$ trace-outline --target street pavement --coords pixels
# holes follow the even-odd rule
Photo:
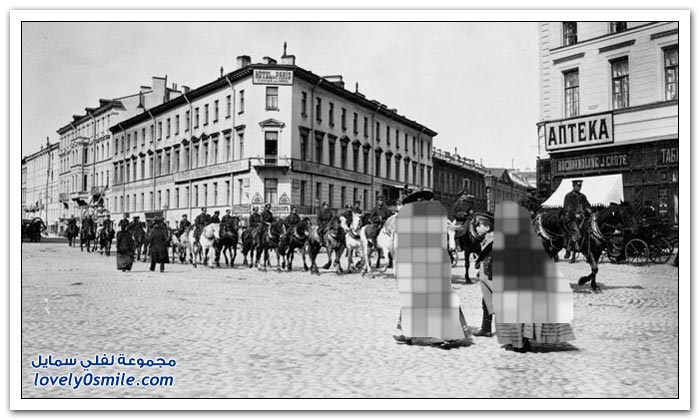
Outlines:
[[[574,290],[574,318],[572,325],[577,339],[566,345],[535,345],[532,352],[522,354],[504,350],[495,338],[473,337],[473,345],[449,350],[400,344],[393,341],[400,305],[396,281],[390,274],[363,277],[359,274],[338,275],[324,269],[319,277],[302,271],[298,255],[292,273],[234,267],[213,269],[180,264],[166,265],[166,273],[150,272],[146,263],[136,263],[131,273],[117,272],[115,258],[85,253],[64,243],[22,243],[22,397],[81,398],[99,397],[262,398],[343,398],[678,398],[678,269],[668,264],[639,267],[601,263],[598,280],[602,293],[590,293],[590,286],[576,287],[576,279],[590,271],[587,263],[557,263],[562,275]],[[38,355],[82,360],[121,354],[134,358],[176,360],[175,367],[93,366],[88,371],[94,375],[169,375],[175,379],[172,387],[86,387],[34,386],[35,374],[87,374],[80,365],[33,369]],[[452,284],[470,326],[479,327],[481,316],[481,293],[479,285],[463,281],[463,267],[454,267]]]

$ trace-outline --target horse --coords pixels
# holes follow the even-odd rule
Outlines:
[[[111,251],[112,240],[114,239],[115,233],[114,229],[111,227],[107,227],[101,226],[98,230],[97,238],[100,248],[100,253],[110,257]]]
[[[363,251],[363,257],[365,262],[362,274],[363,276],[372,271],[370,263],[370,258],[371,248],[375,248],[379,253],[375,268],[379,268],[381,260],[383,254],[387,255],[388,261],[382,272],[393,266],[393,258],[396,248],[396,213],[387,219],[377,235],[376,244],[371,245],[366,233],[367,226],[363,226],[360,230],[360,235]]]
[[[216,251],[216,264],[218,268],[220,265],[220,255],[223,253],[226,265],[233,267],[235,259],[237,255],[237,250],[239,238],[238,230],[240,221],[238,217],[233,216],[230,221],[220,223],[219,233],[220,237],[217,242]]]
[[[341,225],[345,232],[345,247],[347,251],[348,261],[348,271],[352,271],[361,267],[364,262],[362,259],[362,243],[360,235],[360,230],[362,226],[362,215],[354,212],[352,214],[352,220],[346,220],[345,216],[341,216]],[[353,254],[355,253],[360,256],[360,261],[355,265],[353,265]]]
[[[242,253],[244,258],[243,265],[249,268],[253,267],[254,256],[255,246],[255,239],[256,227],[250,226],[243,230],[241,235]],[[250,256],[250,263],[248,260],[248,256]]]
[[[255,262],[255,266],[260,269],[260,259],[263,255],[263,261],[262,268],[264,271],[269,264],[269,250],[274,248],[277,259],[277,270],[281,272],[281,260],[279,250],[280,240],[286,231],[286,226],[283,221],[278,219],[270,223],[262,222],[254,239],[256,255]]]
[[[580,251],[579,247],[581,236],[579,227],[577,221],[569,213],[562,209],[553,209],[551,210],[541,210],[536,213],[532,221],[532,224],[535,232],[540,238],[545,251],[554,261],[558,261],[558,255],[561,250],[565,248],[568,242],[573,243],[576,252]]]
[[[470,282],[471,280],[468,274],[470,265],[470,256],[473,253],[478,255],[481,251],[481,243],[484,237],[476,232],[476,217],[470,216],[465,223],[460,224],[456,221],[448,221],[448,252],[451,254],[457,254],[457,244],[464,253],[465,267],[465,281]]]
[[[177,259],[182,263],[186,260],[186,249],[182,243],[179,233],[179,229],[175,228],[170,230],[170,240],[172,251],[172,263],[175,263]]]
[[[142,253],[144,258],[143,261],[146,261],[148,244],[147,235],[145,230],[143,224],[139,223],[131,227],[131,232],[133,236],[135,245],[135,252],[136,260],[140,261]]]
[[[79,227],[75,224],[71,224],[66,227],[65,235],[68,240],[68,244],[71,248],[75,246],[75,238],[79,236],[79,231],[80,231]]]
[[[200,236],[199,241],[202,250],[203,258],[203,264],[206,265],[209,261],[209,266],[213,269],[213,262],[215,259],[217,245],[216,244],[220,237],[220,223],[211,223],[204,228]]]
[[[286,247],[284,255],[283,267],[290,271],[292,270],[292,264],[295,250],[300,249],[302,253],[302,258],[305,272],[309,269],[306,262],[306,251],[305,246],[310,234],[311,228],[311,223],[310,218],[304,217],[301,221],[294,226],[288,229],[287,232],[282,241]]]
[[[589,218],[584,221],[581,231],[581,239],[578,248],[585,257],[587,262],[591,268],[591,272],[587,275],[579,278],[578,285],[581,286],[590,281],[592,291],[596,292],[600,292],[600,288],[596,285],[596,278],[598,270],[598,261],[603,251],[607,246],[613,233],[621,227],[628,226],[635,223],[633,217],[633,210],[629,204],[624,202],[620,204],[611,203],[608,207],[592,214]]]
[[[23,231],[23,237],[27,237],[31,242],[39,242],[41,239],[41,232],[45,230],[46,226],[41,218],[35,217],[25,226],[24,221],[22,225]]]
[[[202,247],[199,241],[195,241],[195,235],[194,235],[196,226],[192,225],[184,232],[180,236],[179,240],[181,244],[184,249],[185,259],[189,254],[189,261],[195,268],[197,265],[198,257],[201,261],[202,253]],[[183,258],[181,255],[181,261]]]
[[[94,224],[90,224],[83,222],[80,229],[80,243],[81,251],[83,251],[83,246],[85,245],[87,252],[91,252],[91,242],[95,240],[96,236],[96,229]]]

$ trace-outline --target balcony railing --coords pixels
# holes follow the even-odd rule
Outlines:
[[[289,167],[291,164],[291,158],[275,155],[266,155],[263,157],[255,157],[251,159],[253,166],[262,167]]]

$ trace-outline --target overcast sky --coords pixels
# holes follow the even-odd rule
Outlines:
[[[298,65],[319,75],[343,75],[346,88],[352,90],[358,81],[361,93],[438,132],[434,146],[453,152],[456,146],[460,154],[493,167],[510,167],[512,159],[516,168],[533,168],[537,154],[536,125],[539,116],[537,23],[300,23],[24,23],[22,29],[22,154],[26,155],[36,151],[48,136],[53,143],[59,139],[56,130],[71,121],[73,114],[85,114],[84,107],[97,107],[99,98],[114,98],[138,92],[139,86],[151,84],[151,76],[168,76],[168,82],[195,88],[218,78],[221,65],[227,73],[235,69],[236,55],[251,55],[253,62],[262,62],[262,56],[281,57],[284,40],[288,42],[288,53],[296,55]]]

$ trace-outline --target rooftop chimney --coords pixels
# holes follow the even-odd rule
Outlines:
[[[268,56],[263,57],[264,64],[272,65],[277,64],[277,61],[274,59]]]
[[[283,54],[281,57],[281,64],[288,65],[295,65],[295,56],[293,55],[288,55],[287,52],[287,42],[285,41],[284,43]]]
[[[188,94],[190,91],[191,90],[189,86],[184,85],[182,86],[183,92],[184,94]]]
[[[341,75],[332,75],[330,76],[323,76],[324,79],[338,87],[343,88],[344,88],[344,84],[343,79]]]
[[[246,55],[242,55],[237,57],[237,68],[240,69],[250,65],[251,64],[251,60],[250,56]]]
[[[222,78],[224,73],[224,69],[222,65],[220,68],[220,78]]]

